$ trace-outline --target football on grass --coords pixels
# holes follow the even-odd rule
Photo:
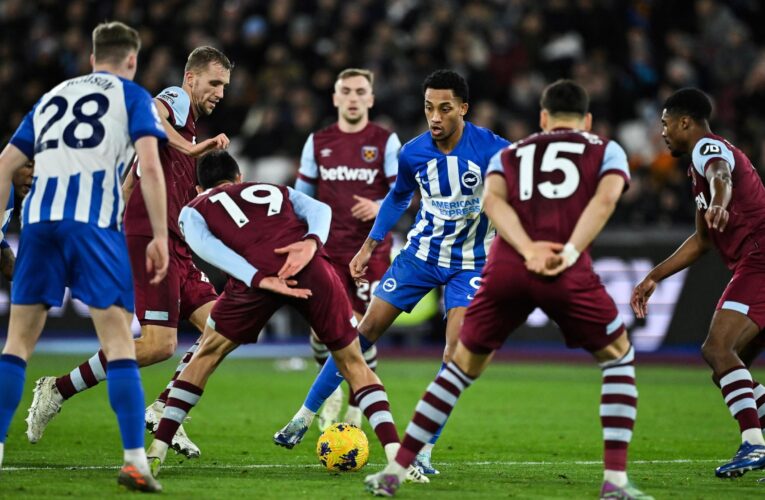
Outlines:
[[[337,423],[326,429],[319,438],[317,445],[317,454],[320,462],[329,472],[350,472],[359,470],[367,463],[369,455],[369,444],[365,433],[358,427],[345,423]]]

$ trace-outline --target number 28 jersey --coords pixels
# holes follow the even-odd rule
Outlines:
[[[22,204],[22,224],[29,224],[46,221],[74,220],[103,228],[120,229],[123,204],[120,180],[125,167],[134,154],[133,143],[143,136],[153,136],[163,141],[167,138],[149,93],[136,83],[106,72],[97,72],[64,81],[44,95],[26,116],[10,141],[27,156],[35,160],[34,178],[32,188]]]
[[[505,177],[507,188],[507,201],[517,213],[522,225],[532,240],[543,240],[564,243],[569,239],[580,216],[594,195],[601,178],[607,174],[619,174],[629,183],[630,176],[625,152],[617,143],[588,132],[564,128],[546,132],[536,133],[500,151],[490,161],[487,175],[499,174]],[[509,248],[515,253],[504,240],[496,246]]]

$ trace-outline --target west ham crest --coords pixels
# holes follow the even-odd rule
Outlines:
[[[370,163],[375,161],[378,157],[379,151],[376,146],[362,146],[361,155],[363,160]]]

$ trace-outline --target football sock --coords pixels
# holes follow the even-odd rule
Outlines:
[[[441,434],[445,423],[439,427],[433,436],[429,441],[427,444],[430,445],[427,451],[430,452],[430,451],[437,442],[440,437]],[[447,363],[443,362],[442,361],[441,369],[440,367],[439,374],[445,369]]]
[[[377,436],[383,446],[393,443],[399,443],[399,437],[390,411],[390,407],[386,393],[383,385],[377,384],[372,384],[361,388],[356,392],[358,405],[364,413]]]
[[[136,360],[132,359],[121,359],[108,362],[107,369],[107,390],[110,404],[117,417],[124,450],[131,450],[144,447],[144,394]]]
[[[74,395],[96,385],[107,378],[106,371],[107,361],[105,356],[100,349],[96,354],[74,369],[68,374],[57,378],[55,383],[58,391],[65,401]]]
[[[760,429],[765,428],[765,387],[758,382],[753,380],[753,396],[754,396],[757,408],[759,420],[760,420]]]
[[[600,419],[603,430],[604,448],[604,459],[605,479],[621,487],[626,485],[626,471],[628,447],[631,439],[637,411],[638,392],[635,383],[635,348],[631,346],[629,350],[622,358],[600,364],[602,372],[602,386],[600,406]]]
[[[201,335],[192,346],[185,353],[177,367],[173,377],[164,390],[157,398],[157,400],[165,405],[170,391],[182,371],[190,361],[199,346],[201,339]]]
[[[315,414],[327,398],[334,392],[344,379],[338,370],[333,358],[330,356],[326,361],[311,387],[303,405]],[[374,345],[362,335],[359,336],[362,352],[366,351]]]
[[[318,366],[322,367],[330,355],[329,351],[325,344],[322,343],[315,338],[313,334],[309,336],[310,344],[313,354],[315,360]]]
[[[137,468],[140,473],[145,474],[151,474],[149,467],[145,450],[141,447],[142,448],[130,449],[124,449],[124,462],[129,463],[133,465]]]
[[[8,429],[14,414],[20,402],[22,396],[25,379],[26,362],[19,357],[8,354],[0,355],[0,444],[4,443],[7,435]],[[0,466],[2,463],[2,451],[0,448]]]
[[[192,384],[182,380],[177,380],[170,391],[163,415],[155,434],[155,438],[168,444],[172,444],[172,439],[178,428],[183,422],[187,415],[198,402],[204,390]]]
[[[407,427],[405,436],[401,448],[398,452],[395,460],[401,467],[406,468],[413,462],[417,454],[436,432],[446,421],[462,392],[470,386],[474,380],[468,376],[453,362],[449,362],[428,387],[426,392],[415,408],[414,417]]]
[[[752,378],[749,370],[742,366],[737,366],[718,375],[722,394],[732,416],[738,421],[743,441],[747,441],[751,444],[765,445],[763,438],[754,395]],[[752,429],[756,432],[744,432]]]
[[[376,372],[377,364],[377,347],[373,344],[367,349],[363,351],[363,355],[366,362],[370,369],[374,372]],[[355,407],[356,405],[356,399],[354,394],[349,385],[348,405]]]

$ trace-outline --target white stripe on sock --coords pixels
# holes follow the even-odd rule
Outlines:
[[[196,405],[200,398],[200,396],[186,390],[173,387],[169,394],[169,398],[174,398],[192,405]]]
[[[725,376],[720,380],[720,384],[723,388],[728,385],[734,382],[745,380],[752,381],[751,375],[747,369],[742,368],[734,371]]]
[[[87,386],[80,372],[80,368],[78,367],[70,371],[70,378],[74,387],[76,392],[80,392],[86,389]]]
[[[621,366],[603,369],[602,372],[603,376],[626,376],[630,377],[635,378],[635,369],[634,365],[629,365],[625,366]]]
[[[177,407],[170,406],[166,406],[163,413],[162,418],[166,418],[174,421],[178,423],[183,423],[184,419],[186,418],[187,412]]]
[[[457,387],[457,388],[461,393],[465,389],[465,385],[462,380],[459,379],[452,371],[447,368],[440,373],[440,377],[441,377]]]
[[[634,397],[636,398],[638,395],[637,390],[635,386],[630,384],[617,384],[607,383],[602,385],[602,395],[611,395],[609,394],[624,395]]]
[[[421,442],[426,443],[432,438],[433,434],[425,430],[418,425],[411,421],[406,428],[406,434],[410,436],[416,440]]]
[[[752,394],[752,390],[749,388],[744,388],[738,389],[726,395],[724,399],[726,404],[728,404],[731,400],[740,395],[745,393]]]
[[[630,442],[632,435],[632,431],[628,429],[622,428],[617,428],[607,427],[603,429],[603,434],[604,440],[611,441],[617,441]]]
[[[608,417],[622,417],[629,418],[635,421],[637,409],[633,406],[622,404],[600,404],[600,415]]]
[[[106,378],[106,373],[103,365],[102,364],[98,353],[97,353],[89,359],[88,363],[97,381],[104,381]]]
[[[381,390],[376,390],[365,394],[358,402],[360,407],[363,411],[372,404],[383,401],[388,401],[387,397],[385,392]]]
[[[457,397],[443,388],[439,385],[433,381],[428,388],[427,391],[451,407],[455,405],[457,401]]]
[[[734,417],[741,411],[746,409],[750,409],[757,410],[754,400],[751,398],[745,398],[738,401],[729,406],[730,411],[733,417]]]
[[[443,425],[446,421],[448,417],[447,414],[434,407],[427,402],[422,399],[417,405],[415,411],[423,415],[434,422],[438,423],[439,425]]]
[[[389,411],[377,411],[370,416],[368,420],[373,429],[374,429],[379,425],[383,423],[394,423],[392,415]]]

